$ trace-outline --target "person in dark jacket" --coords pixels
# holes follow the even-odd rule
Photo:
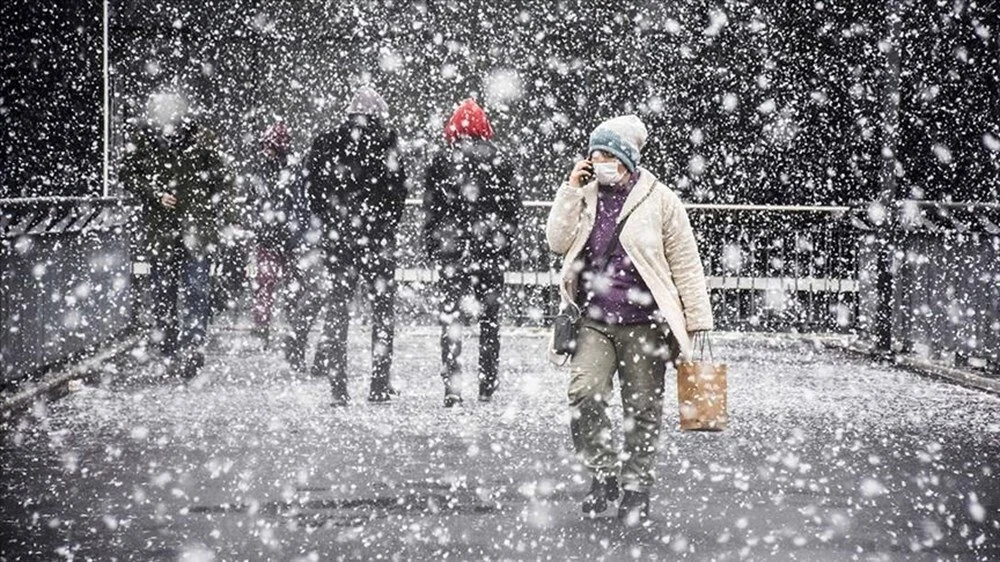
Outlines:
[[[251,185],[255,210],[253,227],[256,235],[256,278],[254,284],[254,332],[267,345],[270,338],[270,328],[276,291],[280,282],[287,277],[294,277],[294,268],[291,263],[299,237],[301,196],[297,191],[301,188],[297,179],[299,174],[291,150],[291,136],[283,122],[279,121],[268,128],[261,138],[262,154],[255,173],[251,176]]]
[[[459,327],[478,315],[480,327],[479,399],[489,402],[498,386],[498,369],[500,345],[499,316],[505,273],[509,267],[513,240],[518,227],[521,202],[511,166],[492,142],[493,129],[483,109],[474,100],[468,99],[460,103],[445,128],[446,149],[434,156],[426,176],[424,207],[425,212],[424,237],[428,257],[435,264],[441,301],[440,319],[442,327],[442,376],[445,386],[444,406],[450,407],[463,401],[454,379],[460,374],[461,336]]]
[[[227,212],[232,185],[212,134],[197,124],[183,97],[176,94],[156,94],[150,97],[148,123],[134,135],[120,171],[119,178],[125,190],[142,202],[146,224],[146,253],[151,265],[153,312],[157,329],[153,336],[173,373],[192,378],[204,362],[202,350],[210,317],[209,260],[220,245],[220,233],[232,212]],[[179,298],[184,304],[183,309],[178,307]]]
[[[394,392],[390,384],[395,312],[396,229],[402,214],[406,195],[405,176],[396,133],[387,127],[388,105],[374,89],[365,86],[358,91],[349,106],[346,120],[338,128],[315,139],[307,165],[308,177],[307,204],[323,230],[320,239],[327,275],[324,298],[316,300],[303,299],[304,306],[296,316],[293,340],[288,351],[291,363],[302,365],[309,326],[323,305],[326,309],[324,328],[316,352],[312,369],[313,375],[328,375],[331,381],[334,406],[346,405],[348,399],[347,380],[347,341],[350,303],[360,280],[367,288],[367,296],[372,308],[372,374],[368,399],[373,402],[387,402]]]

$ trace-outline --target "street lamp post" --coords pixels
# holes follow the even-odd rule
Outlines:
[[[110,107],[109,44],[109,0],[102,0],[102,29],[103,43],[102,52],[103,102],[102,109],[103,127],[102,197],[109,197],[110,139]]]
[[[882,165],[880,174],[882,215],[877,227],[876,289],[877,297],[873,328],[876,348],[879,353],[890,358],[893,353],[893,330],[895,310],[899,304],[896,300],[894,262],[897,249],[902,240],[899,219],[899,187],[896,178],[896,169],[899,129],[900,87],[900,27],[901,11],[898,0],[887,0],[885,4],[887,33],[884,49],[886,60],[883,96],[883,136]]]

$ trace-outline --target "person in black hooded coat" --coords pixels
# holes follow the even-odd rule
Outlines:
[[[485,112],[470,98],[461,103],[444,129],[448,147],[435,156],[426,174],[424,204],[425,216],[424,239],[428,257],[435,264],[438,275],[438,292],[442,299],[440,317],[442,328],[441,344],[446,408],[463,400],[453,380],[460,374],[461,336],[456,324],[465,324],[478,314],[480,328],[479,399],[488,402],[499,385],[498,370],[500,345],[499,318],[505,271],[509,269],[513,242],[519,223],[521,199],[511,166],[492,142],[493,131]],[[472,297],[477,305],[468,307],[468,297]]]
[[[389,385],[394,335],[396,247],[395,235],[406,198],[405,175],[399,151],[397,134],[386,127],[387,105],[375,90],[363,87],[351,102],[346,120],[339,127],[316,138],[307,165],[308,176],[307,199],[310,211],[321,227],[320,243],[325,262],[326,276],[322,298],[305,299],[293,326],[294,334],[288,352],[292,365],[303,365],[306,340],[311,323],[323,305],[326,309],[323,333],[318,344],[312,369],[313,375],[330,377],[335,407],[347,403],[347,340],[350,304],[359,281],[367,287],[367,297],[372,306],[372,374],[368,401],[385,403],[395,391]]]

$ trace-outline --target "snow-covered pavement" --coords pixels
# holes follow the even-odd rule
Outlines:
[[[422,327],[400,330],[393,376],[401,396],[388,406],[366,403],[367,337],[361,329],[352,329],[354,402],[343,410],[329,407],[327,382],[293,375],[276,354],[263,351],[244,331],[221,331],[202,376],[189,384],[159,378],[157,367],[139,364],[122,367],[100,387],[87,387],[15,421],[4,431],[0,448],[0,560],[63,558],[159,560],[503,559],[880,560],[1000,560],[1000,399],[864,361],[802,341],[756,336],[719,337],[716,353],[730,364],[731,429],[719,434],[680,433],[670,380],[652,522],[639,529],[624,529],[611,518],[584,521],[578,507],[588,482],[569,450],[566,372],[546,365],[544,332],[520,329],[504,332],[501,387],[494,403],[476,403],[474,376],[466,376],[466,402],[460,409],[443,409],[436,333]]]

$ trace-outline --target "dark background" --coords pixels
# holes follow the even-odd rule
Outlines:
[[[644,163],[691,201],[752,203],[857,204],[875,199],[884,184],[884,157],[903,198],[998,202],[1000,158],[995,149],[1000,140],[1000,17],[993,2],[850,1],[846,2],[547,2],[282,2],[271,0],[209,4],[184,0],[111,1],[113,157],[117,160],[150,92],[166,88],[186,93],[220,136],[237,172],[244,172],[257,153],[256,136],[277,116],[287,120],[300,153],[317,132],[335,124],[355,87],[367,81],[383,92],[393,110],[392,124],[402,132],[410,171],[419,180],[422,164],[441,143],[441,125],[456,101],[473,94],[487,105],[501,145],[514,156],[529,198],[547,198],[599,121],[622,112],[638,112],[652,131]],[[44,7],[22,0],[0,5],[4,52],[0,114],[4,122],[0,195],[98,195],[101,190],[101,3],[60,1]],[[497,70],[517,73],[523,86],[517,100],[490,97],[485,78]],[[899,43],[899,134],[886,127],[886,108],[896,96],[893,59],[886,55],[894,33]]]
[[[0,155],[0,197],[51,195],[79,195],[100,194],[102,186],[102,47],[101,4],[93,0],[42,2],[14,0],[0,3]]]

